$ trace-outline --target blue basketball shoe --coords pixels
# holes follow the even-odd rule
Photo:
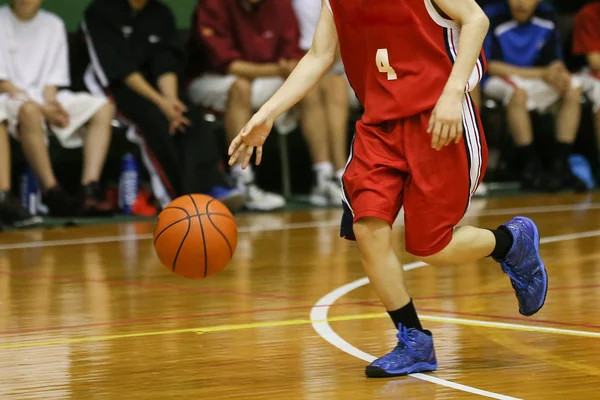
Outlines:
[[[399,331],[397,335],[398,343],[396,347],[388,354],[374,361],[367,367],[365,372],[367,377],[388,377],[401,376],[414,373],[434,371],[437,367],[437,363],[432,336],[418,330],[412,328],[408,329],[399,324]]]
[[[514,239],[513,244],[505,259],[496,261],[500,262],[502,269],[509,277],[519,303],[519,311],[522,315],[531,316],[538,312],[544,304],[546,297],[548,285],[547,272],[539,254],[540,236],[536,224],[530,219],[523,217],[516,217],[502,226],[510,231]]]

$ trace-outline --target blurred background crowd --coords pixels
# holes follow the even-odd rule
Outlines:
[[[341,207],[339,184],[346,163],[354,125],[363,112],[346,79],[342,62],[338,61],[315,89],[289,113],[277,120],[261,166],[244,170],[227,164],[226,146],[256,111],[278,89],[310,46],[321,8],[321,0],[79,0],[0,0],[0,226],[18,228],[36,226],[49,220],[128,215],[153,216],[173,199],[187,193],[204,193],[221,200],[233,210],[270,211],[299,206]],[[481,111],[490,153],[487,177],[476,195],[485,196],[498,192],[525,191],[549,193],[593,191],[600,176],[600,2],[576,0],[479,0],[492,23],[484,46],[489,72],[472,94]]]

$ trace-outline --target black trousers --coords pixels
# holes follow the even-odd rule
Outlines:
[[[139,135],[141,135],[150,151],[150,155],[166,187],[172,189],[172,197],[190,193],[207,193],[215,186],[226,186],[225,176],[221,169],[221,162],[220,151],[214,134],[210,128],[210,124],[204,120],[203,112],[184,98],[181,99],[189,109],[186,116],[191,122],[191,126],[187,128],[185,133],[177,133],[174,137],[169,134],[169,122],[158,106],[135,92],[126,86],[119,85],[110,89],[111,94],[118,110],[122,115],[136,126]]]

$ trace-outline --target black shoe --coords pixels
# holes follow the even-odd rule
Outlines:
[[[567,161],[556,161],[552,167],[548,179],[548,188],[551,192],[568,191],[579,193],[583,193],[588,191],[587,185],[578,176],[574,175]]]
[[[73,217],[79,215],[80,211],[79,202],[65,191],[59,186],[45,191],[43,194],[43,203],[48,207],[50,216],[57,217]]]
[[[0,220],[3,225],[9,226],[17,228],[21,228],[37,226],[43,223],[43,219],[40,217],[31,215],[21,204],[18,198],[10,191],[0,191]]]
[[[542,167],[537,163],[531,163],[526,165],[522,172],[520,182],[522,190],[541,191],[546,191],[547,183],[543,171]]]
[[[80,193],[81,215],[90,217],[109,216],[113,215],[115,211],[111,203],[106,200],[106,196],[98,182],[92,182],[82,187]]]

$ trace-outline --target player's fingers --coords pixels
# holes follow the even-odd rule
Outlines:
[[[239,143],[233,150],[231,155],[230,158],[229,165],[232,166],[239,160],[241,154],[242,154],[245,145],[241,143]]]
[[[242,168],[245,169],[246,169],[250,162],[250,160],[254,151],[254,147],[252,146],[247,146],[247,148],[245,152],[244,159],[242,163]]]
[[[256,149],[256,158],[255,163],[257,166],[260,165],[260,164],[262,160],[263,150],[263,146],[258,146]]]
[[[458,144],[462,138],[463,134],[463,126],[462,122],[458,122],[456,126],[456,132],[455,143],[457,143]]]
[[[448,140],[449,135],[450,127],[447,123],[443,123],[441,128],[440,137],[438,143],[438,150],[441,150],[446,144]]]
[[[436,118],[435,116],[435,112],[433,112],[429,120],[427,132],[431,134],[434,128]]]
[[[435,150],[439,149],[439,144],[441,131],[442,125],[441,123],[436,121],[433,128],[432,133],[432,148],[437,149]]]
[[[456,126],[457,125],[453,124],[451,126],[450,124],[448,136],[444,145],[445,146],[447,146],[451,144],[455,139],[457,134],[456,130]]]
[[[235,151],[239,146],[241,142],[241,140],[240,136],[236,136],[232,141],[230,145],[228,150],[228,154],[230,157],[233,156]]]
[[[237,154],[236,159],[236,163],[242,163],[242,165],[245,158],[245,154],[248,148],[249,147],[245,144],[242,144],[236,153]]]

